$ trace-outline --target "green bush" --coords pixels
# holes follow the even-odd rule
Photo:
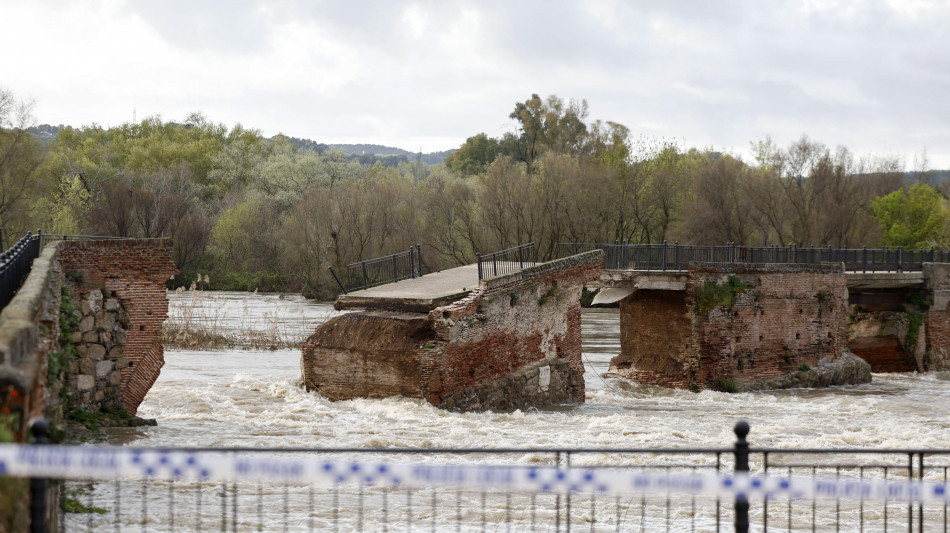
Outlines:
[[[726,283],[721,285],[717,283],[708,282],[701,285],[695,290],[695,299],[694,310],[696,314],[703,315],[707,314],[716,307],[721,306],[730,310],[734,306],[737,294],[744,292],[752,288],[751,286],[744,284],[736,275],[730,275]]]
[[[806,364],[800,364],[798,368],[798,371],[803,372],[807,372],[811,370],[811,368]]]
[[[730,393],[734,393],[738,391],[736,384],[734,380],[730,378],[721,378],[719,381],[719,387],[722,392]]]
[[[909,347],[916,345],[920,327],[923,323],[924,314],[918,313],[907,313],[908,319],[908,329],[905,338],[905,345]]]
[[[918,308],[925,311],[929,309],[933,304],[932,302],[926,299],[923,292],[915,292],[907,296],[906,302],[913,305]]]
[[[71,301],[71,296],[67,285],[61,285],[61,300],[59,318],[59,334],[58,349],[49,354],[47,360],[48,367],[47,372],[47,385],[53,385],[59,378],[62,373],[76,356],[75,346],[72,342],[72,331],[78,327],[79,318],[74,306]]]

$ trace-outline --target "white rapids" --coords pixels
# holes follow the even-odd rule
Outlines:
[[[140,407],[138,415],[158,419],[158,427],[110,430],[110,444],[149,447],[252,447],[387,448],[394,447],[447,448],[553,447],[570,448],[729,448],[735,442],[733,427],[738,420],[747,420],[753,429],[748,438],[753,447],[811,448],[950,448],[950,418],[943,412],[950,401],[950,373],[906,374],[875,374],[870,385],[733,394],[708,391],[693,393],[603,378],[611,358],[619,352],[619,315],[616,309],[584,309],[582,322],[587,394],[585,403],[550,409],[509,412],[461,413],[442,411],[421,400],[401,398],[366,399],[332,402],[301,387],[299,350],[257,350],[193,351],[165,349],[166,366]],[[216,305],[206,305],[207,312],[224,314],[211,321],[225,328],[273,328],[280,320],[282,306],[290,309],[291,325],[281,330],[283,336],[303,336],[335,313],[329,304],[309,302],[301,298],[219,292]],[[111,502],[111,493],[98,486],[90,498]],[[91,518],[70,514],[70,522],[94,524]],[[171,293],[173,318],[176,306],[191,304]],[[264,512],[264,523],[281,520]],[[215,502],[214,489],[208,488],[206,499]],[[139,523],[134,512],[128,519],[130,527]],[[522,455],[510,459],[525,462],[533,459]],[[711,515],[697,515],[708,525]],[[307,513],[295,507],[293,513]]]

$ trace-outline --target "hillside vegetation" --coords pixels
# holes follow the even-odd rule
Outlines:
[[[384,153],[375,145],[354,145],[351,155],[327,145],[280,135],[266,140],[257,130],[215,123],[196,113],[179,123],[153,117],[111,128],[97,126],[46,128],[47,142],[32,134],[31,110],[8,91],[0,91],[0,225],[7,243],[31,228],[53,233],[173,238],[175,262],[183,273],[174,283],[189,284],[200,275],[206,288],[304,292],[307,296],[327,298],[338,293],[327,267],[341,271],[347,263],[394,253],[421,242],[425,267],[432,270],[473,262],[476,254],[534,241],[543,260],[555,256],[557,242],[600,242],[604,241],[857,246],[948,246],[948,216],[945,186],[934,172],[905,173],[900,162],[890,158],[858,158],[845,147],[831,148],[805,136],[785,147],[766,139],[753,142],[754,161],[665,140],[634,136],[623,124],[588,119],[587,102],[533,95],[510,112],[518,129],[498,139],[476,133],[445,158],[445,164],[429,165],[418,153]]]

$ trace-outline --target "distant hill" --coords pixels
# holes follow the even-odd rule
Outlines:
[[[60,129],[66,127],[63,125],[54,126],[46,124],[35,126],[27,129],[31,134],[47,144],[53,139]]]
[[[434,165],[443,164],[446,157],[456,150],[453,149],[444,151],[421,154],[417,152],[412,152],[399,148],[373,144],[331,144],[330,148],[341,151],[354,156],[404,156],[406,161],[413,161],[418,158],[422,163],[429,165]]]

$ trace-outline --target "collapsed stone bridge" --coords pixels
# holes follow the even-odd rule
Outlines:
[[[583,400],[579,304],[580,285],[599,290],[593,303],[620,303],[621,353],[611,361],[609,376],[676,388],[740,390],[869,382],[871,372],[950,369],[950,263],[931,262],[950,258],[947,251],[859,250],[671,246],[665,245],[561,245],[573,255],[508,275],[478,282],[474,265],[341,296],[337,309],[363,309],[321,325],[303,348],[301,365],[306,387],[333,399],[398,395],[423,398],[437,406],[460,410],[503,409]]]
[[[364,397],[402,396],[423,399],[438,407],[463,411],[494,409],[507,410],[585,401],[580,326],[581,315],[580,296],[583,284],[597,280],[603,265],[604,252],[597,250],[479,281],[476,264],[341,296],[336,303],[337,309],[361,309],[335,318],[318,327],[302,348],[301,366],[305,387],[334,400]]]

